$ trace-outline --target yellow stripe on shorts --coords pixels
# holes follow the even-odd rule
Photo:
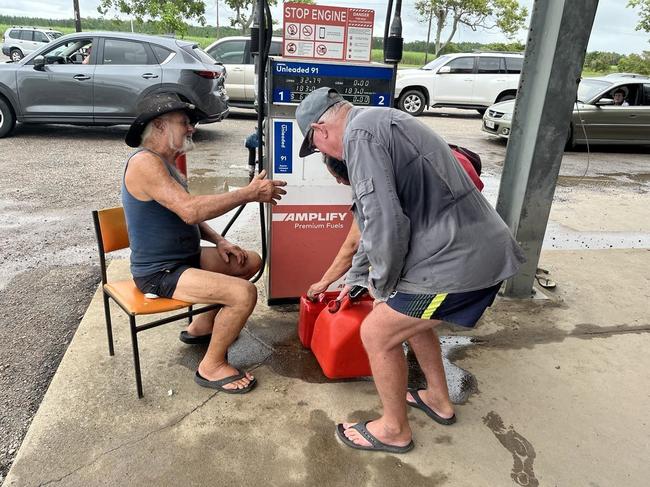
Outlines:
[[[429,320],[433,314],[439,307],[447,296],[447,293],[441,293],[443,294],[438,294],[432,299],[430,303],[422,314],[421,319]]]

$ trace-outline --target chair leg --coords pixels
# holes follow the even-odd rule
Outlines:
[[[138,398],[142,398],[143,394],[141,374],[137,336],[136,324],[134,316],[129,316],[132,343],[136,383]]]
[[[105,317],[107,336],[108,341],[109,355],[112,356],[114,355],[114,351],[112,331],[112,325],[110,311],[110,307],[109,298],[107,294],[102,291],[103,298],[104,304]]]
[[[191,324],[193,319],[193,317],[191,314],[188,318],[188,324]],[[190,305],[187,310],[191,312],[193,309],[192,305],[191,307]]]

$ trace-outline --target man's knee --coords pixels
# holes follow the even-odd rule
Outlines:
[[[260,255],[256,252],[252,251],[247,251],[248,256],[246,263],[246,271],[249,278],[253,276],[261,269],[262,263],[262,259]]]
[[[249,311],[252,311],[255,306],[257,302],[257,289],[255,285],[248,281],[242,280],[240,287],[237,291],[237,300],[236,305]]]

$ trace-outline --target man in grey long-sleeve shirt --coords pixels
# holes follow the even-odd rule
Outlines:
[[[320,88],[305,98],[297,109],[296,118],[305,138],[299,154],[303,157],[317,150],[345,162],[349,182],[353,191],[353,211],[361,232],[360,245],[346,279],[346,290],[353,285],[369,286],[378,303],[362,324],[361,336],[369,357],[376,386],[384,408],[383,417],[367,423],[339,424],[336,433],[344,443],[354,448],[402,453],[413,448],[412,433],[407,419],[406,404],[420,409],[439,424],[452,424],[456,418],[448,395],[439,342],[433,328],[443,320],[470,327],[474,326],[487,307],[491,305],[502,282],[516,273],[524,256],[507,227],[456,161],[447,144],[431,130],[412,117],[394,109],[353,107],[331,88]],[[401,343],[408,340],[427,379],[427,390],[407,390],[407,371]]]

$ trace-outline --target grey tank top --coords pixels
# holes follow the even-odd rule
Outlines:
[[[186,181],[181,177],[174,166],[154,152],[141,148],[129,156],[126,163],[122,183],[121,197],[126,219],[131,251],[131,272],[134,277],[144,277],[154,273],[172,269],[181,264],[185,264],[194,259],[200,254],[200,233],[198,225],[189,225],[173,212],[155,201],[141,201],[132,196],[128,191],[125,184],[125,175],[130,159],[139,152],[146,150],[160,158],[169,172],[172,178],[182,185],[185,190],[189,192]]]

